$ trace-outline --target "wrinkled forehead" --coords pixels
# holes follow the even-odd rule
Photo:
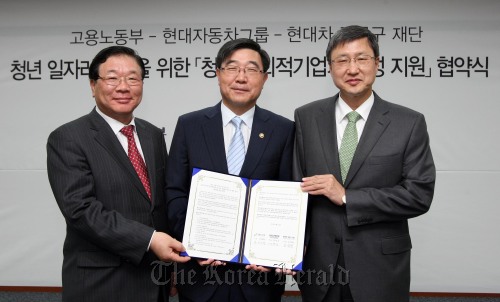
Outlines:
[[[224,59],[223,64],[227,65],[232,64],[245,66],[249,65],[253,65],[259,67],[263,65],[262,60],[259,53],[255,50],[246,48],[241,48],[243,49],[238,49],[234,51]]]
[[[128,55],[122,54],[115,55],[108,57],[99,67],[99,71],[107,73],[128,73],[141,74],[141,68],[134,57]]]
[[[330,54],[331,56],[335,53],[338,56],[350,54],[358,55],[363,54],[374,55],[374,51],[367,37],[362,38],[349,40],[341,41],[332,49]]]

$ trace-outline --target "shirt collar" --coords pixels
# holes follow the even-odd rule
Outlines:
[[[96,106],[95,108],[97,112],[109,125],[112,129],[116,136],[117,135],[123,127],[128,125],[126,125],[110,117],[105,114]],[[133,117],[131,122],[128,124],[134,126],[134,132],[136,132],[135,121],[135,117]]]
[[[352,109],[348,106],[346,102],[341,98],[340,93],[339,96],[336,106],[335,115],[336,113],[336,120],[337,124],[341,122]],[[373,92],[372,92],[369,98],[358,107],[355,111],[360,114],[362,119],[366,121],[368,117],[372,107],[374,103],[374,96]]]
[[[223,127],[226,127],[231,120],[237,115],[230,110],[222,101],[221,104],[221,111],[222,117]],[[240,116],[239,116],[247,127],[251,129],[255,112],[255,106],[253,106],[253,107]]]

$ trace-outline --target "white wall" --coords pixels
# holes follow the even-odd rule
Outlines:
[[[413,244],[412,291],[439,292],[500,292],[500,262],[496,259],[500,252],[498,213],[500,190],[500,146],[496,134],[500,128],[498,93],[499,73],[500,2],[492,0],[470,2],[463,0],[418,1],[372,0],[343,2],[325,1],[249,1],[240,4],[229,0],[207,1],[98,1],[92,0],[75,3],[60,0],[44,1],[26,0],[0,4],[0,89],[2,93],[0,121],[0,285],[59,286],[65,225],[54,200],[46,177],[45,144],[49,133],[58,126],[89,112],[94,107],[87,78],[68,75],[61,80],[51,80],[47,63],[52,60],[89,61],[105,45],[91,46],[69,44],[77,36],[71,33],[93,29],[111,34],[120,29],[142,30],[144,39],[136,45],[128,44],[152,62],[150,77],[146,79],[144,100],[135,114],[165,129],[169,146],[178,115],[212,105],[220,100],[216,80],[203,77],[200,66],[195,66],[196,57],[213,59],[222,44],[192,43],[165,44],[161,32],[166,28],[231,28],[244,29],[266,27],[271,35],[263,46],[274,58],[324,57],[327,40],[290,42],[286,32],[289,27],[331,27],[333,32],[341,26],[356,24],[367,26],[375,31],[383,27],[386,34],[379,39],[385,74],[376,80],[375,89],[381,98],[410,107],[425,114],[438,173],[434,203],[429,213],[410,222]],[[258,102],[262,106],[292,119],[295,107],[337,93],[329,77],[307,77],[303,67],[291,77],[281,72],[271,75]],[[441,56],[489,59],[488,75],[472,71],[469,75],[456,72],[453,77],[442,77],[436,60]],[[192,63],[187,78],[163,77],[156,71],[158,58],[188,58]],[[399,72],[391,72],[394,67],[393,59],[415,56],[425,59],[424,77],[411,77]],[[13,62],[41,61],[40,80],[13,80]],[[421,42],[403,42],[393,39],[395,27],[422,28]]]

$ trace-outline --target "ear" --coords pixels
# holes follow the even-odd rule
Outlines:
[[[90,85],[92,93],[92,97],[95,97],[95,89],[96,81],[92,79],[90,81]]]
[[[268,73],[266,73],[268,72],[264,73],[264,83],[267,81],[268,77]]]
[[[219,68],[216,68],[216,75],[218,80],[218,84],[220,87],[220,78],[221,74],[220,74],[221,72]]]

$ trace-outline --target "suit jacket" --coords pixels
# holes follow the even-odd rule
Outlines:
[[[193,167],[200,168],[222,173],[228,173],[223,133],[220,103],[215,106],[181,116],[177,123],[171,146],[167,176],[167,197],[170,228],[177,239],[182,240],[192,172]],[[292,121],[256,106],[250,140],[245,159],[240,173],[242,177],[272,180],[292,180],[292,165],[294,126]],[[211,285],[216,278],[224,282],[228,271],[245,271],[244,266],[229,263],[223,267],[217,267],[217,272],[211,272],[218,275],[207,282],[207,273],[194,259],[186,264],[178,264],[185,272],[190,271],[197,273],[193,282],[188,282],[179,276],[177,282],[181,294],[195,301],[207,301],[215,292],[219,282]],[[257,280],[247,280],[248,274],[241,276],[236,275],[235,284],[242,282],[241,288],[248,301],[279,301],[284,289],[284,282],[279,283],[274,272],[267,274],[257,274],[253,277],[262,281],[265,277],[267,285],[259,286]],[[264,134],[263,138],[258,137],[260,133]]]
[[[47,167],[49,180],[55,198],[67,224],[67,232],[63,248],[64,257],[62,273],[63,293],[63,301],[157,301],[160,287],[153,282],[151,263],[157,259],[152,252],[146,252],[154,230],[167,232],[165,193],[165,176],[167,156],[166,146],[162,131],[144,120],[135,118],[136,128],[148,170],[151,185],[152,201],[148,196],[127,155],[110,126],[94,109],[91,113],[60,127],[50,134],[47,145]]]
[[[309,197],[307,247],[303,267],[306,273],[298,282],[306,301],[321,301],[331,283],[307,277],[307,272],[325,272],[326,280],[330,282],[342,244],[347,272],[352,295],[355,302],[396,302],[409,301],[411,243],[407,219],[420,215],[428,211],[432,201],[435,179],[435,170],[424,116],[410,109],[384,101],[375,93],[375,100],[361,136],[344,185],[346,192],[346,206],[338,207],[322,195]],[[333,174],[341,184],[341,180],[336,133],[335,108],[338,95],[314,102],[297,109],[295,113],[296,137],[294,160],[294,174],[296,178],[321,174]]]

